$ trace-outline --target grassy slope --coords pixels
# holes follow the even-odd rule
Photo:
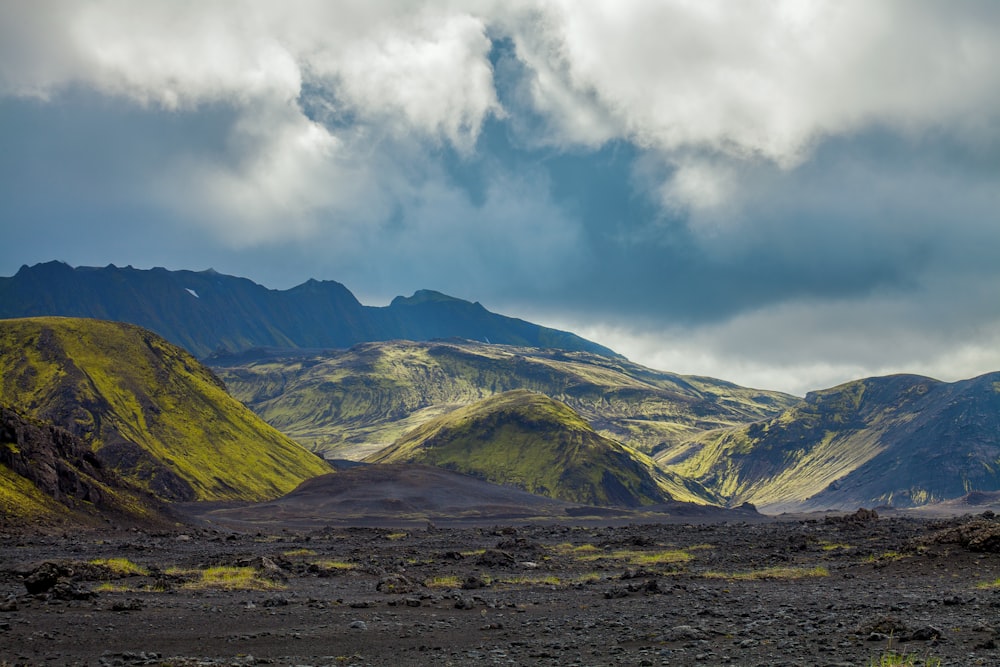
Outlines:
[[[0,465],[0,516],[4,523],[14,523],[26,525],[38,525],[55,523],[65,519],[71,515],[70,510],[39,490],[33,483],[4,466]]]
[[[64,430],[44,422],[27,418],[0,404],[0,497],[0,523],[42,525],[99,523],[104,519],[137,521],[147,525],[165,525],[173,522],[164,515],[162,503],[131,486],[116,475],[103,468],[86,443]]]
[[[813,394],[775,419],[726,431],[700,435],[687,458],[659,464],[676,474],[698,480],[729,503],[752,502],[771,511],[805,507],[849,507],[895,503],[906,507],[958,496],[969,491],[994,489],[1000,481],[1000,440],[997,412],[1000,407],[1000,393],[989,377],[950,384],[916,376],[903,375],[859,380]]]
[[[112,443],[133,442],[189,485],[196,499],[272,499],[290,490],[307,478],[330,471],[323,462],[265,423],[227,394],[220,382],[193,357],[155,335],[136,326],[92,320],[60,318],[33,318],[0,321],[0,399],[24,414],[57,424],[84,438],[98,451]],[[122,474],[148,487],[143,469],[120,470]]]
[[[414,462],[439,466],[476,476],[491,482],[514,486],[536,494],[573,502],[602,505],[640,505],[664,502],[671,499],[704,501],[681,484],[659,472],[647,456],[597,434],[582,418],[565,405],[540,394],[520,390],[504,393],[456,410],[416,428],[389,448],[371,457],[368,461],[377,463]]]
[[[460,342],[411,343],[397,342],[360,345],[347,351],[306,357],[274,358],[215,368],[235,396],[273,425],[317,451],[343,457],[365,442],[375,450],[388,445],[410,429],[449,411],[501,392],[522,388],[543,393],[569,405],[602,434],[649,453],[656,446],[675,447],[703,430],[741,424],[773,416],[796,401],[785,394],[747,389],[716,380],[657,372],[624,360],[579,353]]]

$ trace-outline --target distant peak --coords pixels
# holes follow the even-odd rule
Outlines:
[[[464,300],[454,297],[432,290],[423,289],[417,291],[410,297],[396,296],[390,305],[417,305],[427,303],[445,302],[466,303]]]

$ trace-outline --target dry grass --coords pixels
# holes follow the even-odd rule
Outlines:
[[[425,581],[424,585],[429,588],[440,589],[456,589],[461,587],[462,583],[462,579],[457,576],[452,575],[448,576],[440,576],[434,577]]]
[[[733,580],[756,580],[779,579],[794,579],[814,577],[825,577],[830,575],[827,568],[820,566],[815,567],[775,567],[745,572],[735,572],[731,573],[710,571],[702,574],[703,577]]]
[[[182,576],[191,576],[196,577],[183,584],[182,588],[189,590],[218,589],[223,590],[280,590],[286,587],[277,582],[261,577],[257,571],[251,567],[218,566],[200,570],[173,570],[167,572]]]
[[[975,586],[979,589],[995,589],[1000,588],[1000,577],[992,581],[982,582]]]
[[[296,557],[313,556],[317,555],[317,552],[313,550],[305,548],[301,548],[283,552],[283,555],[287,557]]]
[[[330,560],[318,560],[310,562],[316,565],[327,570],[353,570],[358,568],[357,564],[344,561]]]
[[[114,575],[123,577],[128,576],[148,576],[150,572],[146,568],[135,563],[125,558],[110,558],[106,559],[92,559],[89,564],[106,568]]]

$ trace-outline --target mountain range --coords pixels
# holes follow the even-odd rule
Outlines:
[[[969,493],[1000,490],[1000,372],[951,383],[911,374],[862,379],[808,394],[805,399],[774,418],[726,430],[703,433],[680,447],[659,452],[656,458],[663,468],[711,488],[724,505],[751,502],[769,511],[881,506],[912,507],[957,498]]]
[[[367,461],[369,466],[432,464],[477,480],[454,482],[466,493],[507,497],[475,484],[496,483],[568,502],[636,507],[683,501],[730,507],[751,503],[770,512],[868,507],[966,506],[955,500],[1000,490],[1000,372],[950,384],[914,375],[865,378],[798,397],[737,386],[718,379],[667,373],[642,367],[584,338],[489,312],[479,305],[425,290],[381,308],[364,307],[339,283],[310,281],[288,291],[269,290],[244,279],[207,272],[72,268],[52,261],[0,279],[0,317],[0,343],[0,513],[29,521],[33,518],[114,516],[160,521],[175,501],[272,500],[332,469],[319,456]],[[336,474],[311,487],[310,496],[336,487]]]
[[[528,389],[561,401],[580,414],[598,433],[647,453],[683,442],[706,430],[736,426],[775,416],[799,400],[787,394],[744,388],[721,380],[656,371],[623,359],[590,353],[451,340],[427,342],[398,341],[366,343],[344,351],[253,351],[240,355],[215,356],[205,359],[234,395],[276,428],[326,457],[360,459],[389,445],[409,430],[450,411],[511,390]]]
[[[126,267],[74,267],[55,261],[22,268],[12,277],[0,277],[0,319],[56,315],[128,322],[144,327],[200,357],[221,351],[237,352],[260,347],[295,348],[346,348],[362,342],[399,339],[416,340],[455,337],[488,342],[586,351],[616,357],[614,351],[573,334],[493,313],[480,305],[428,290],[420,290],[410,297],[397,297],[386,307],[363,306],[345,286],[337,282],[311,280],[288,290],[271,290],[249,280],[212,271],[172,271],[162,268],[143,270]]]

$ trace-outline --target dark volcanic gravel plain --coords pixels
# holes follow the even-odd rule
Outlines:
[[[4,534],[0,540],[0,665],[852,665],[873,665],[891,651],[912,654],[916,665],[1000,665],[1000,587],[1000,560],[1000,521],[990,513],[953,519],[876,518],[863,511],[856,515],[754,523],[662,524],[607,526],[542,525],[398,528],[338,526],[304,532],[227,532],[217,528],[154,533],[134,529],[66,535]]]

